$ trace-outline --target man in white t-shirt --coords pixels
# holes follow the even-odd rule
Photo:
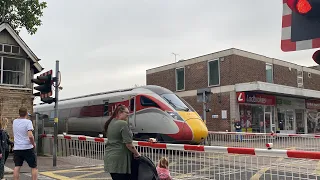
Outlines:
[[[20,169],[23,164],[24,161],[26,161],[31,169],[32,169],[32,178],[33,180],[37,180],[37,176],[38,172],[37,167],[37,160],[36,155],[34,151],[36,146],[35,143],[33,133],[34,128],[31,120],[27,119],[28,115],[27,109],[25,108],[20,108],[19,110],[19,114],[20,118],[15,119],[13,122],[14,147],[14,161],[15,165],[14,172],[14,180],[18,180],[19,178]]]

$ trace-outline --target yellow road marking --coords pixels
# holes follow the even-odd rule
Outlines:
[[[260,169],[257,173],[250,178],[250,180],[259,180],[262,175],[272,167],[263,167],[265,168]],[[280,158],[279,158],[274,162],[277,163],[281,162],[284,158],[282,157]],[[285,148],[289,150],[290,149],[294,150],[295,148],[296,147],[292,147],[288,148]]]
[[[58,173],[73,172],[80,171],[84,170],[84,171],[88,170],[99,169],[103,168],[101,165],[100,167],[96,167],[86,168],[77,168],[69,169],[61,170],[49,171],[47,172]]]
[[[177,178],[182,178],[191,177],[195,175],[188,173],[187,174],[183,174],[176,176],[174,176],[175,180]]]
[[[105,171],[96,171],[98,172],[93,172],[82,175],[76,176],[71,178],[78,179],[89,176],[102,173]],[[90,177],[90,179],[91,179],[91,178]]]
[[[45,175],[45,176],[57,179],[70,180],[75,180],[77,179],[73,179],[68,177],[55,174],[51,172],[40,172],[40,174]]]
[[[101,169],[104,167],[100,166],[99,167],[81,168],[75,168],[71,169],[59,170],[43,172],[40,172],[38,173],[52,178],[58,179],[71,180],[76,180],[82,177],[85,177],[91,175],[98,174],[103,172],[105,171],[97,171],[99,172],[93,171],[97,169]],[[78,171],[83,172],[91,172],[84,175],[72,177],[63,176],[58,174],[59,173],[65,173],[80,172]],[[92,179],[91,177],[90,179]],[[103,179],[105,179],[104,177]]]
[[[320,175],[320,161],[318,161],[317,166],[314,172],[315,172],[316,175]]]
[[[98,179],[96,180],[101,179],[108,180],[112,180],[112,178],[110,177],[105,177],[101,178],[90,178],[80,179],[83,180],[93,180]]]

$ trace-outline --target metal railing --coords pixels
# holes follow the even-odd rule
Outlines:
[[[292,149],[308,151],[320,151],[320,135],[308,134],[292,134],[260,133],[256,133],[234,132],[214,132],[210,131],[208,136],[206,140],[206,145],[215,146],[237,147],[260,148],[265,148],[267,143],[273,143],[274,148],[281,149]]]
[[[169,161],[169,170],[174,179],[232,179],[237,180],[242,179],[246,180],[251,179],[320,179],[320,152],[275,149],[259,148],[244,148],[230,147],[193,145],[173,144],[166,144],[134,141],[134,144],[142,155],[147,155],[156,165],[161,157],[166,157]],[[58,156],[72,156],[83,164],[98,165],[103,165],[105,143],[107,139],[82,136],[66,135],[58,135]],[[44,153],[51,154],[52,150],[53,139],[51,135],[43,136]]]

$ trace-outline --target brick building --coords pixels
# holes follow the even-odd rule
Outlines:
[[[18,109],[21,107],[26,107],[31,114],[33,110],[33,85],[30,80],[33,78],[34,74],[39,73],[43,69],[39,63],[38,64],[39,59],[37,57],[30,49],[16,32],[12,29],[10,25],[6,23],[2,23],[0,26],[0,117],[6,117],[12,122],[12,120],[18,117]],[[13,123],[9,123],[8,131],[12,138],[12,124]]]
[[[320,116],[320,75],[320,71],[315,67],[305,67],[237,49],[232,48],[210,54],[147,70],[146,79],[148,85],[157,85],[165,87],[171,90],[191,104],[200,115],[202,115],[202,104],[197,101],[197,90],[204,88],[211,88],[212,95],[208,105],[211,111],[207,113],[207,117],[206,122],[209,130],[216,131],[234,131],[234,120],[240,120],[242,126],[242,130],[248,132],[266,132],[277,131],[283,133],[309,133],[320,132],[319,122]]]

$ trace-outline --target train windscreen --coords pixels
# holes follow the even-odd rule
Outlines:
[[[175,94],[164,94],[160,96],[167,101],[174,109],[175,107],[175,110],[180,111],[189,111],[194,112],[195,110],[183,99],[179,97]]]

